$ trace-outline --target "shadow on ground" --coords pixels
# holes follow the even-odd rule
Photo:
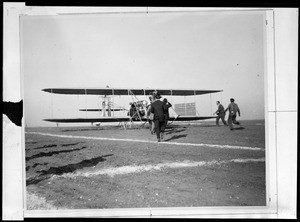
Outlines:
[[[52,156],[56,154],[64,153],[68,153],[80,150],[87,148],[88,147],[82,147],[82,148],[67,150],[56,151],[48,152],[42,152],[37,154],[30,157],[26,157],[26,161],[28,161],[32,159],[43,157],[47,157]]]
[[[186,131],[186,129],[182,129],[172,128],[173,129],[169,129],[165,130],[165,134],[169,134],[178,133],[185,131]]]
[[[55,144],[48,144],[50,145],[45,145],[41,147],[32,148],[35,149],[42,149],[46,148],[57,147],[57,145]]]
[[[41,165],[42,166],[48,165],[48,163],[42,163],[44,164],[38,163],[36,163],[31,167],[34,168]]]
[[[233,128],[233,130],[244,130],[246,128],[242,127],[236,127],[238,128]]]
[[[36,171],[41,174],[36,177],[32,178],[26,180],[26,184],[27,186],[29,185],[36,184],[51,177],[53,175],[61,175],[67,173],[71,173],[79,169],[82,169],[86,167],[91,167],[95,166],[100,162],[102,162],[106,160],[104,157],[108,157],[114,155],[112,154],[107,154],[109,155],[105,155],[86,160],[84,160],[78,163],[74,164],[70,164],[63,166],[55,167],[51,167],[47,170],[44,170]]]
[[[74,146],[85,142],[79,142],[77,143],[72,143],[66,144],[62,144],[60,145],[64,147],[69,146]]]
[[[186,135],[188,134],[184,134],[182,135],[175,135],[168,139],[163,140],[167,142],[173,140],[174,140],[188,136]]]

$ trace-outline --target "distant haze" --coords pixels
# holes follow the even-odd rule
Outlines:
[[[40,91],[44,88],[96,88],[108,86],[112,88],[137,88],[202,89],[223,90],[223,92],[214,94],[194,97],[168,98],[172,103],[195,102],[198,114],[204,116],[211,115],[217,108],[215,101],[219,99],[226,108],[230,98],[234,97],[240,108],[242,115],[239,119],[264,119],[264,69],[264,32],[265,24],[263,12],[234,12],[144,13],[100,14],[45,16],[22,16],[20,29],[21,39],[21,72],[23,76],[25,120],[27,126],[52,126],[56,125],[41,120],[47,118],[72,118],[99,117],[101,113],[93,112],[79,112],[78,109],[93,108],[101,108],[102,96],[85,96],[52,94]],[[111,99],[120,106],[127,108],[131,98],[117,96]],[[114,115],[127,115],[122,112]],[[148,99],[143,96],[139,99]]]

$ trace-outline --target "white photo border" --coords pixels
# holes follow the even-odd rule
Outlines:
[[[26,7],[24,3],[4,3],[4,34],[3,101],[17,101],[22,100],[24,94],[22,85],[23,81],[21,74],[19,20],[20,16],[50,15],[96,13],[130,13],[134,12],[139,13],[204,11],[265,11],[265,18],[268,23],[264,35],[266,43],[265,48],[265,98],[266,142],[266,207],[218,207],[164,208],[141,208],[119,209],[87,210],[48,210],[30,211],[26,210],[25,185],[25,161],[24,128],[17,127],[12,124],[4,127],[3,138],[7,138],[3,145],[3,197],[2,201],[3,211],[3,219],[23,219],[27,217],[174,217],[211,218],[296,218],[296,208],[297,168],[291,170],[288,166],[294,167],[295,161],[297,162],[297,120],[297,103],[292,107],[286,107],[279,111],[278,106],[286,101],[278,101],[276,97],[283,89],[291,84],[297,84],[297,66],[290,69],[290,76],[285,84],[281,84],[282,89],[277,86],[278,77],[283,73],[276,73],[276,69],[285,65],[284,58],[279,61],[280,54],[278,44],[283,44],[275,38],[276,29],[280,29],[281,38],[289,41],[292,37],[281,32],[288,28],[297,28],[298,10],[294,9],[246,8],[182,8],[118,7]],[[275,22],[278,19],[285,19],[292,24],[288,27],[277,27]],[[283,138],[280,133],[285,130],[286,125],[292,138]],[[289,48],[298,50],[297,42],[289,42]],[[287,172],[290,176],[289,182],[280,180]],[[289,95],[297,102],[297,85],[295,95]],[[277,120],[286,119],[284,115],[288,116],[288,122]],[[290,146],[288,153],[282,150],[287,150],[286,145]],[[17,140],[17,143],[11,143],[10,140]],[[279,155],[283,151],[286,155]],[[288,16],[293,12],[294,16]],[[284,53],[295,53],[292,51]],[[283,186],[288,183],[288,187]]]

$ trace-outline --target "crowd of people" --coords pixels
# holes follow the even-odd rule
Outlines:
[[[141,105],[136,103],[130,103],[131,107],[129,113],[128,113],[131,117],[136,119],[146,115],[150,126],[150,130],[151,134],[156,134],[157,140],[159,143],[163,139],[165,130],[168,123],[169,117],[169,108],[173,106],[165,97],[162,101],[160,95],[157,91],[153,91],[155,92],[150,93],[149,98],[150,103]],[[216,103],[218,107],[217,111],[213,114],[217,114],[216,121],[216,125],[219,126],[219,120],[221,119],[224,125],[229,127],[231,131],[234,129],[233,124],[239,125],[240,123],[236,120],[237,114],[240,116],[240,110],[238,106],[232,97],[228,106],[225,110],[223,106],[218,100]],[[227,122],[225,120],[225,116],[227,111],[229,111]],[[146,106],[146,111],[141,108]],[[140,110],[136,110],[140,108]]]
[[[130,103],[130,108],[128,114],[130,117],[136,120],[141,119],[141,117],[146,116],[148,120],[150,126],[150,130],[151,134],[156,134],[158,142],[162,140],[164,136],[164,132],[168,122],[169,118],[169,108],[173,106],[172,105],[165,97],[162,102],[161,100],[161,96],[157,91],[153,91],[155,92],[150,93],[149,98],[150,103],[148,105],[146,101],[142,101],[134,102]],[[146,105],[146,111],[143,109]]]

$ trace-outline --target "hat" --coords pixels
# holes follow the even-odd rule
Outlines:
[[[156,99],[160,99],[161,97],[159,93],[157,91],[155,95],[154,93],[154,98]]]

